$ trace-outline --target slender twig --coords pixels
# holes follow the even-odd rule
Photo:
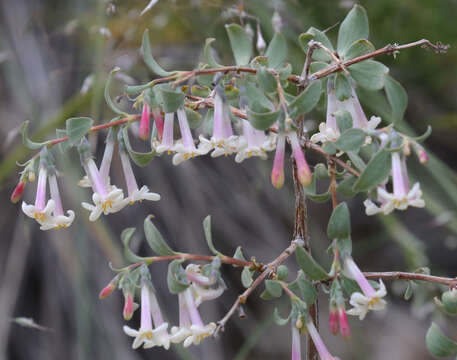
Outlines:
[[[223,330],[227,322],[236,311],[241,304],[244,304],[251,293],[268,277],[275,271],[277,267],[283,263],[287,258],[295,252],[297,246],[301,246],[304,242],[300,239],[292,241],[290,245],[275,259],[271,262],[265,266],[265,268],[261,273],[245,291],[240,295],[238,297],[230,309],[222,319],[218,321],[218,325],[215,332],[216,334]]]
[[[420,46],[424,48],[429,48],[433,49],[437,53],[441,53],[446,52],[450,45],[444,45],[438,41],[435,45],[427,39],[423,39],[418,41],[402,45],[393,45],[389,44],[384,47],[354,58],[345,61],[340,64],[335,64],[328,67],[317,72],[312,74],[309,78],[309,80],[313,80],[322,78],[327,76],[335,72],[341,71],[341,65],[347,68],[352,65],[360,62],[380,55],[394,53],[394,54],[402,50],[413,47]]]
[[[164,261],[168,261],[172,260],[181,259],[199,261],[212,261],[218,256],[214,256],[200,255],[183,253],[179,254],[167,256],[156,256],[144,258],[144,263],[148,264]],[[264,265],[256,262],[247,261],[226,256],[219,256],[220,259],[222,263],[251,268],[254,270],[263,270]]]
[[[457,278],[453,278],[441,277],[430,275],[417,273],[399,272],[364,272],[365,277],[369,279],[399,280],[417,280],[438,283],[452,287],[455,287],[457,284]]]

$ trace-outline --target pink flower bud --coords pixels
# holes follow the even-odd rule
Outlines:
[[[162,141],[162,137],[164,129],[164,121],[163,117],[159,108],[154,108],[152,111],[153,119],[154,117],[155,124],[158,134],[159,141]]]
[[[116,288],[117,286],[117,277],[116,277],[112,280],[100,291],[99,296],[100,299],[104,299],[111,295]]]
[[[428,162],[428,158],[429,159],[427,154],[424,149],[421,149],[418,154],[419,160],[421,163],[422,164],[426,164]]]
[[[278,189],[282,187],[284,183],[284,166],[285,144],[285,137],[282,133],[278,137],[276,151],[273,164],[273,168],[271,174],[271,181],[274,187]]]
[[[27,183],[23,180],[20,180],[20,181],[15,188],[10,198],[12,203],[17,203],[21,198],[23,194],[26,184]]]
[[[141,139],[145,140],[149,137],[150,129],[150,114],[148,105],[144,102],[143,109],[140,124],[140,126],[139,135]]]
[[[133,298],[131,293],[130,292],[126,292],[124,295],[124,299],[125,303],[124,302],[123,316],[125,320],[129,320],[132,318],[133,314]]]
[[[339,322],[340,332],[343,337],[347,339],[350,337],[350,328],[346,313],[344,306],[338,309],[338,316]]]
[[[337,335],[338,331],[338,314],[337,310],[331,307],[329,317],[329,328],[331,333],[335,335]]]
[[[292,132],[288,135],[291,143],[293,155],[297,168],[297,172],[298,178],[300,182],[303,186],[309,186],[312,179],[312,175],[309,167],[305,158],[297,136],[295,132]]]

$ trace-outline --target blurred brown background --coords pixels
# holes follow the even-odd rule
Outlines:
[[[79,204],[91,194],[75,185],[83,173],[74,151],[59,157],[60,182],[66,208],[74,209],[78,218],[68,230],[41,232],[36,223],[23,216],[19,205],[11,204],[8,199],[18,179],[16,161],[24,161],[31,153],[23,148],[17,132],[22,121],[30,120],[32,138],[37,141],[54,137],[56,127],[63,128],[66,118],[77,115],[90,116],[99,124],[115,117],[104,104],[103,91],[106,74],[116,65],[122,69],[114,90],[121,94],[123,83],[138,84],[153,79],[141,60],[139,49],[144,28],[150,28],[153,55],[167,69],[192,69],[199,64],[205,37],[217,37],[216,49],[224,64],[231,64],[232,60],[223,24],[239,20],[237,9],[239,2],[194,0],[159,1],[149,12],[139,16],[148,1],[38,0],[2,0],[0,4],[0,188],[2,199],[0,206],[0,359],[113,359],[286,359],[290,357],[290,328],[273,326],[272,311],[276,305],[286,311],[286,303],[259,301],[255,293],[246,305],[247,320],[232,318],[221,338],[205,340],[202,345],[185,350],[176,346],[169,352],[159,349],[134,351],[130,347],[131,341],[122,331],[122,295],[117,292],[105,301],[98,300],[98,291],[113,277],[107,262],[123,265],[119,235],[125,227],[137,226],[137,240],[132,247],[145,256],[149,249],[141,241],[143,220],[147,214],[155,214],[155,222],[173,248],[194,253],[208,254],[201,224],[207,214],[212,214],[214,239],[219,250],[229,255],[241,244],[246,255],[268,262],[290,242],[294,207],[293,192],[289,168],[285,187],[278,192],[269,183],[271,161],[247,160],[240,166],[230,158],[199,158],[174,167],[167,156],[155,159],[145,168],[133,167],[139,181],[162,195],[161,202],[138,204],[94,223],[87,221],[88,214]],[[431,123],[434,131],[425,144],[434,155],[425,169],[414,158],[409,163],[416,178],[420,178],[427,203],[426,210],[414,209],[387,217],[365,217],[360,197],[350,201],[355,257],[365,271],[409,270],[428,265],[436,275],[456,275],[457,233],[456,141],[457,129],[457,51],[455,46],[457,5],[455,0],[360,1],[368,11],[371,27],[370,39],[377,48],[390,43],[407,43],[423,38],[452,44],[449,53],[441,56],[422,49],[410,49],[393,58],[386,55],[378,59],[391,67],[391,74],[405,86],[410,97],[405,121],[419,134]],[[441,293],[436,286],[418,286],[410,304],[402,299],[405,283],[389,283],[390,295],[388,313],[371,314],[362,322],[351,318],[353,335],[350,343],[328,334],[326,296],[321,301],[321,332],[332,353],[344,359],[430,359],[423,340],[431,319],[437,320],[448,335],[457,339],[456,319],[446,318],[435,310],[432,297]],[[269,20],[275,8],[281,14],[289,44],[289,57],[296,73],[300,73],[305,56],[298,47],[297,36],[311,26],[324,29],[342,20],[353,1],[254,1],[244,1],[244,11],[260,19],[267,42],[274,33]],[[325,231],[330,209],[330,204],[310,204],[310,227],[314,254],[324,265],[331,261],[324,251],[329,244]],[[229,288],[221,298],[202,307],[205,321],[216,321],[227,311],[241,289],[239,270],[226,267],[223,273]],[[166,284],[166,264],[155,264],[151,270],[164,312],[172,323],[177,323],[177,299],[169,293]],[[20,316],[30,317],[53,331],[42,332],[12,323],[12,319]],[[119,159],[115,157],[111,177],[114,183],[124,185]],[[104,133],[90,138],[99,162],[103,149]],[[27,187],[25,201],[33,201],[35,184]],[[318,122],[324,119],[322,110],[307,119]],[[328,35],[335,40],[338,30],[331,30]],[[294,274],[294,259],[287,263]],[[321,160],[309,154],[312,163]],[[364,104],[369,114],[371,104]],[[134,143],[138,149],[145,145]]]

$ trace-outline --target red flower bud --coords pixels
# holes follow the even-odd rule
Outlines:
[[[123,316],[125,320],[129,320],[132,318],[133,314],[133,298],[131,293],[127,292],[124,295],[124,300],[125,300],[123,312]]]
[[[100,299],[104,299],[111,295],[116,288],[116,285],[113,283],[111,282],[100,291],[99,296]]]
[[[336,310],[334,309],[330,309],[329,320],[329,328],[331,333],[335,335],[338,333],[338,314]]]
[[[162,139],[164,128],[164,120],[162,115],[160,109],[156,108],[152,110],[152,114],[154,119],[156,128],[157,130],[159,141],[162,141]]]
[[[150,130],[150,114],[148,105],[144,102],[143,109],[140,124],[140,126],[139,135],[142,140],[146,140],[149,136]]]
[[[338,309],[338,314],[339,322],[340,332],[343,337],[347,339],[350,337],[350,328],[346,313],[344,307],[342,307]]]
[[[27,183],[23,180],[20,180],[20,181],[15,188],[10,198],[12,203],[17,203],[21,198],[23,194],[26,184]]]

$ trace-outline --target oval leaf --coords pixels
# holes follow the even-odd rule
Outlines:
[[[204,219],[203,224],[204,232],[207,243],[210,250],[213,254],[218,255],[221,253],[215,249],[212,238],[211,225],[211,216],[209,215]]]
[[[426,345],[428,349],[432,355],[439,358],[443,357],[454,356],[457,354],[457,343],[453,341],[443,334],[439,327],[434,323],[432,323],[426,334]]]
[[[29,123],[29,121],[25,121],[21,126],[19,130],[19,131],[22,135],[23,145],[32,150],[36,150],[41,148],[42,147],[48,143],[46,142],[42,142],[40,143],[31,141],[28,136],[27,130]]]
[[[369,35],[369,26],[367,13],[363,7],[359,5],[355,5],[347,15],[341,24],[339,29],[338,36],[338,43],[337,50],[340,55],[344,55],[349,48],[356,40],[363,39],[367,39]]]
[[[147,242],[151,249],[157,254],[161,256],[168,256],[178,254],[170,248],[163,238],[159,231],[156,227],[151,220],[151,216],[148,216],[144,221],[144,230]]]
[[[178,294],[182,292],[187,289],[190,285],[189,281],[187,280],[185,272],[181,265],[184,260],[174,260],[169,264],[168,268],[167,279],[167,283],[169,290],[172,294]]]
[[[66,133],[69,138],[68,142],[71,147],[79,143],[84,136],[88,133],[91,128],[93,124],[93,119],[86,117],[79,117],[67,119],[66,124]]]
[[[151,52],[149,36],[149,31],[150,30],[146,29],[143,34],[142,41],[142,46],[143,58],[146,64],[150,69],[152,71],[156,74],[163,77],[169,76],[175,73],[173,72],[169,72],[164,70],[154,59]]]
[[[241,274],[241,279],[242,285],[246,288],[247,288],[251,285],[253,281],[253,276],[252,278],[253,272],[253,271],[248,268],[250,267],[244,267]]]
[[[335,94],[339,101],[344,101],[352,97],[352,87],[349,78],[343,73],[337,73],[335,79]]]
[[[351,233],[350,215],[349,210],[346,203],[342,202],[334,209],[330,218],[327,229],[327,234],[330,239],[340,239],[349,238]]]
[[[247,115],[248,115],[248,119],[251,124],[255,129],[262,130],[266,130],[275,123],[279,116],[280,112],[278,109],[278,111],[274,111],[263,113],[253,112],[255,111],[248,110]]]
[[[211,44],[217,39],[214,38],[209,38],[205,40],[204,55],[206,61],[210,67],[221,67],[221,66],[214,58],[212,52]]]
[[[358,84],[362,87],[368,90],[372,90],[372,91],[381,89],[384,87],[385,79],[385,75],[390,71],[387,67],[381,63],[373,60],[366,60],[350,66],[348,69],[351,75]]]
[[[282,33],[276,33],[268,46],[265,56],[268,57],[268,61],[269,67],[276,69],[280,68],[283,64],[287,57],[287,43],[285,38]]]
[[[256,78],[258,83],[262,89],[269,93],[275,92],[277,89],[277,82],[273,74],[270,73],[265,67],[261,67],[257,72]]]
[[[299,36],[299,42],[304,52],[307,53],[308,49],[308,44],[310,40],[313,40],[321,43],[329,50],[333,51],[333,46],[328,38],[325,33],[311,26],[307,31]],[[312,58],[318,61],[326,62],[331,60],[330,54],[321,49],[317,49],[313,51]]]
[[[325,270],[317,263],[305,249],[301,247],[297,247],[296,252],[296,259],[299,266],[303,271],[307,277],[313,280],[324,280],[329,278],[329,276]]]
[[[346,152],[349,151],[356,151],[364,144],[366,136],[365,132],[360,129],[354,128],[346,130],[335,142],[335,146],[339,149]]]
[[[385,81],[385,90],[387,98],[392,110],[392,116],[395,123],[402,120],[405,111],[407,107],[408,99],[407,93],[400,83],[395,80],[389,76],[385,76],[384,83]]]
[[[383,149],[378,151],[369,162],[354,185],[354,191],[369,191],[377,185],[383,182],[390,173],[391,165],[391,156],[389,152]]]
[[[248,64],[250,60],[252,51],[252,45],[251,41],[249,37],[241,26],[237,24],[231,24],[225,26],[226,28],[236,63],[239,66]]]
[[[151,152],[147,153],[143,153],[134,151],[131,146],[129,139],[128,132],[128,128],[126,125],[122,130],[122,134],[125,147],[130,157],[137,166],[143,167],[150,163],[150,161],[154,158],[156,154],[155,150],[151,150]]]
[[[122,231],[121,236],[121,240],[124,247],[124,255],[127,261],[131,262],[132,263],[140,262],[144,260],[144,258],[137,255],[133,253],[129,247],[130,242],[136,229],[134,228],[127,228]]]
[[[365,39],[361,39],[356,41],[349,47],[344,56],[344,59],[351,59],[365,54],[374,51],[375,49],[374,45],[372,43]]]
[[[299,115],[308,113],[316,106],[319,101],[321,95],[322,87],[321,81],[313,81],[302,93],[295,98],[295,99],[289,106],[294,115]]]
[[[164,86],[158,88],[158,93],[162,102],[163,106],[163,111],[166,113],[174,113],[178,108],[184,104],[185,95],[181,92],[173,90]]]
[[[120,69],[119,67],[114,67],[111,71],[108,76],[108,78],[105,85],[104,94],[105,100],[108,105],[111,109],[114,112],[120,115],[127,116],[125,112],[121,110],[115,105],[110,96],[110,90],[112,79],[115,73],[121,70]]]

